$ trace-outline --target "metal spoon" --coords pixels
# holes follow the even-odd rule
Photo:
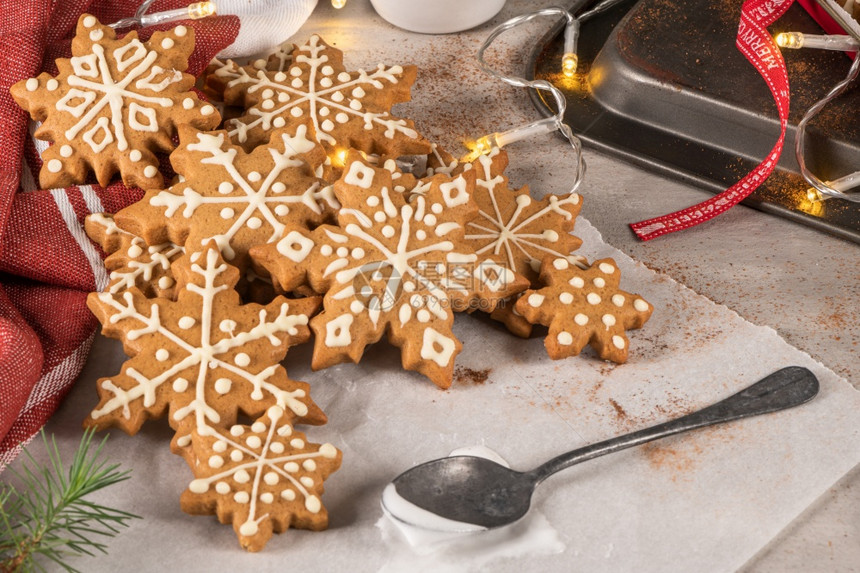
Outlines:
[[[819,387],[817,379],[808,369],[800,367],[786,367],[722,401],[686,416],[563,454],[528,472],[515,471],[484,458],[468,456],[455,456],[427,462],[400,474],[392,483],[398,497],[435,515],[457,523],[446,523],[445,531],[455,531],[460,524],[462,531],[473,531],[477,528],[496,528],[516,522],[527,513],[534,488],[551,475],[579,463],[627,448],[679,433],[746,417],[778,411],[805,403],[817,394]],[[403,521],[411,519],[398,510],[386,495],[383,499],[383,508],[392,516]],[[435,528],[425,522],[421,527]]]

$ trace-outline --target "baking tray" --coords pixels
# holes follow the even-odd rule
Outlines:
[[[573,79],[560,74],[563,41],[561,22],[540,39],[528,62],[527,77],[549,80],[562,90],[567,100],[565,120],[587,145],[653,171],[679,179],[712,193],[720,193],[750,171],[769,153],[779,134],[778,112],[766,84],[734,45],[742,2],[718,2],[699,0],[630,0],[584,23],[579,43],[580,69]],[[773,175],[745,200],[745,204],[860,243],[860,204],[840,199],[810,202],[794,156],[795,128],[805,111],[846,74],[851,61],[842,53],[806,49],[785,54],[791,89],[791,109],[784,151]],[[860,169],[860,91],[852,89],[825,108],[808,129],[807,164],[822,180],[834,179]],[[821,34],[821,29],[803,9],[794,5],[770,30],[775,33],[787,30]],[[531,97],[542,114],[551,114],[552,103],[532,89]],[[659,188],[639,189],[640,193],[660,193]]]

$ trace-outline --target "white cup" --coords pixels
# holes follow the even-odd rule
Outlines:
[[[457,32],[475,27],[489,20],[499,12],[506,0],[371,0],[371,3],[379,15],[393,25],[410,31],[427,34],[443,34]]]

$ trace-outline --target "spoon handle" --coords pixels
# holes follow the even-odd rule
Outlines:
[[[584,447],[556,457],[527,473],[537,484],[553,474],[579,463],[627,448],[639,445],[661,438],[699,428],[738,419],[782,410],[805,403],[817,394],[819,387],[818,381],[810,370],[796,366],[781,369],[726,399],[680,418]]]

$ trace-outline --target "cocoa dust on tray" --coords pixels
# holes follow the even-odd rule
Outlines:
[[[487,382],[492,369],[488,368],[487,369],[477,370],[461,366],[455,367],[454,376],[454,382],[457,384],[470,384],[481,385]]]

